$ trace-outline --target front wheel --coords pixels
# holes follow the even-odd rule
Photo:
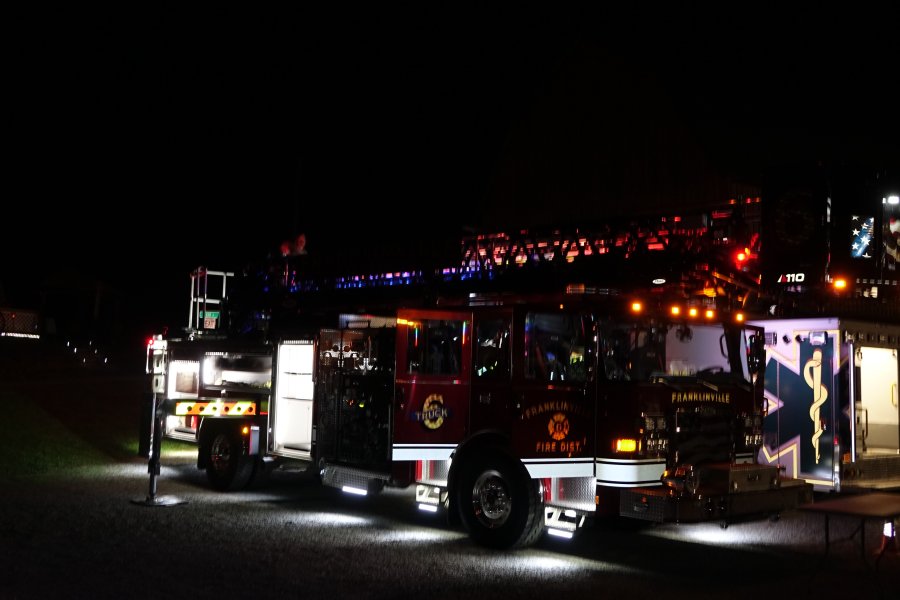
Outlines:
[[[243,454],[241,439],[237,431],[219,431],[214,434],[208,447],[208,451],[206,472],[210,482],[215,489],[222,491],[232,491],[244,488],[249,482],[254,470],[254,463],[251,458]]]
[[[494,451],[472,457],[463,465],[455,491],[460,517],[470,535],[477,543],[492,548],[503,549],[527,547],[536,542],[543,530],[543,508],[537,484],[527,476],[527,472],[518,468],[513,459],[500,451]]]

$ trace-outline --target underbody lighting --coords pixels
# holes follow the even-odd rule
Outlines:
[[[418,503],[418,508],[423,511],[435,513],[438,511],[438,507],[435,505],[426,504],[422,503]]]
[[[572,539],[575,533],[568,531],[552,528],[548,528],[547,533],[554,536],[566,539]]]
[[[363,496],[367,495],[367,491],[363,489],[344,485],[341,490],[346,493]]]

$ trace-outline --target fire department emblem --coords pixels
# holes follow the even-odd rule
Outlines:
[[[548,424],[549,433],[553,439],[558,441],[565,439],[569,432],[569,421],[564,413],[555,413],[551,418]]]

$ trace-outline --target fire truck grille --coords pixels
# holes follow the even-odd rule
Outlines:
[[[733,421],[731,411],[715,407],[698,407],[690,409],[680,409],[676,412],[675,427],[671,443],[675,464],[688,464],[697,465],[715,462],[730,462],[734,448]]]

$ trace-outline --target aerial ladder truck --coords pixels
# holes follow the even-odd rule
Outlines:
[[[812,499],[812,484],[788,475],[781,465],[761,462],[766,414],[765,325],[751,323],[750,307],[758,301],[759,199],[750,198],[704,213],[623,219],[582,228],[497,232],[463,237],[459,255],[438,268],[421,267],[336,275],[307,255],[262,265],[243,276],[200,268],[193,273],[189,326],[149,341],[147,359],[153,399],[163,426],[158,435],[197,443],[197,463],[217,490],[238,490],[263,479],[282,464],[301,464],[324,485],[355,494],[373,494],[387,487],[414,488],[416,505],[462,524],[476,543],[495,548],[525,547],[545,533],[570,537],[593,516],[625,517],[660,522],[722,521],[753,515],[774,515]]]

